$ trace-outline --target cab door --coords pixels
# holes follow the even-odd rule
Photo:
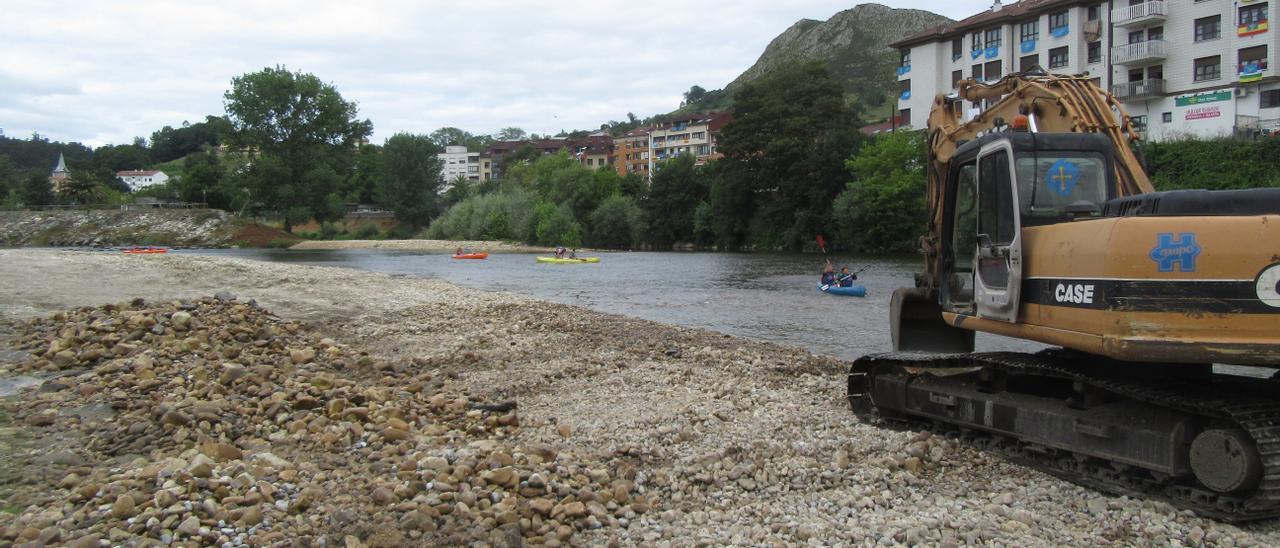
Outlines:
[[[978,198],[979,202],[975,292],[976,309],[978,317],[1009,322],[1017,322],[1022,275],[1022,257],[1018,191],[1014,174],[1014,156],[1008,141],[995,141],[983,147],[978,155]]]

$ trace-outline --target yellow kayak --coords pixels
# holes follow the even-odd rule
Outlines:
[[[538,257],[536,259],[536,263],[565,264],[596,263],[600,262],[599,257],[570,258]]]

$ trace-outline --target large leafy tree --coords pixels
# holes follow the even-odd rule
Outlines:
[[[695,165],[695,160],[691,155],[683,154],[658,165],[643,205],[649,217],[649,239],[657,249],[669,249],[677,242],[688,242],[694,240],[694,212],[699,204],[709,197],[710,180],[705,170]]]
[[[795,251],[829,228],[832,200],[844,188],[847,177],[843,163],[861,143],[858,118],[844,104],[842,88],[819,62],[784,67],[763,78],[745,85],[735,95],[734,121],[723,129],[720,151],[725,154],[724,169],[733,174],[733,180],[725,180],[718,195],[721,205],[712,204],[713,211],[750,216],[746,237],[759,247],[782,247]],[[716,234],[723,244],[733,247],[743,244],[740,234],[731,231]],[[717,224],[741,230],[741,219]],[[741,196],[742,191],[752,193],[750,199]],[[741,206],[751,207],[750,211],[737,210]]]
[[[399,221],[408,223],[415,232],[426,225],[437,212],[440,200],[439,191],[443,183],[441,176],[442,164],[437,154],[443,151],[429,136],[398,133],[387,140],[383,148],[382,173],[376,193],[379,203],[392,210]]]
[[[349,172],[357,144],[372,133],[372,123],[358,119],[356,103],[344,100],[335,87],[308,73],[292,72],[281,66],[233,78],[231,89],[224,94],[225,106],[231,126],[230,143],[256,157],[242,174],[256,204],[283,213],[286,231],[310,217],[323,222],[342,216],[342,197],[338,192],[344,175]]]
[[[29,172],[15,192],[17,201],[23,205],[32,206],[49,205],[54,203],[55,197],[48,175],[37,172]]]
[[[925,230],[926,144],[923,132],[900,131],[875,137],[845,164],[854,178],[835,200],[834,215],[837,227],[831,243],[842,248],[876,252],[908,252],[918,249],[918,239]]]
[[[228,119],[218,116],[207,116],[205,121],[192,124],[185,121],[177,128],[166,126],[152,133],[150,152],[153,161],[159,163],[179,159],[208,147],[218,146],[231,132],[231,125]]]

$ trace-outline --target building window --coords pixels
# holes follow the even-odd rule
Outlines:
[[[1059,12],[1053,13],[1049,15],[1049,25],[1051,34],[1056,37],[1066,36],[1068,28],[1068,12],[1064,10]]]
[[[1246,36],[1266,31],[1267,24],[1267,3],[1260,4],[1248,5],[1240,7],[1238,11],[1238,22],[1239,28],[1237,33],[1241,36]]]
[[[1261,92],[1260,97],[1260,108],[1275,108],[1280,107],[1280,89],[1275,89]]]
[[[900,57],[900,67],[907,67],[911,66],[911,50],[902,50]]]
[[[958,61],[962,56],[962,38],[957,38],[952,40],[952,61]]]
[[[1067,66],[1069,63],[1068,56],[1069,50],[1067,46],[1051,49],[1049,52],[1049,68],[1058,68]]]
[[[1088,63],[1097,63],[1101,62],[1101,42],[1099,41],[1089,42],[1087,46],[1087,55]]]
[[[972,33],[971,38],[971,52],[977,52],[983,50],[982,39],[982,31],[977,31]]]
[[[1172,113],[1170,112],[1166,112],[1162,113],[1162,122],[1165,123],[1171,123],[1172,121]]]
[[[901,109],[899,113],[899,126],[901,127],[910,126],[911,122],[911,109]]]
[[[1036,55],[1022,56],[1019,61],[1019,69],[1021,72],[1025,72],[1039,66],[1039,57],[1037,53]]]
[[[1038,40],[1038,20],[1035,20],[1026,22],[1020,24],[1020,42],[1026,42]]]
[[[998,47],[1002,44],[1001,29],[999,28],[985,30],[985,47],[988,48]]]
[[[1163,26],[1156,26],[1158,27],[1153,27],[1147,30],[1147,39],[1150,41],[1163,40]]]
[[[695,132],[691,135],[693,139],[704,139],[705,137],[705,132]]]
[[[1213,16],[1196,19],[1194,23],[1194,40],[1198,42],[1220,38],[1221,32],[1221,15],[1215,15]]]
[[[962,70],[956,70],[952,72],[952,87],[953,89],[957,88],[957,83],[964,78]]]
[[[1088,21],[1095,21],[1100,19],[1101,8],[1101,4],[1097,4],[1088,7],[1087,12],[1087,17]]]
[[[908,79],[900,82],[900,99],[905,101],[910,99],[911,95],[911,81]]]
[[[1195,59],[1194,64],[1194,81],[1198,82],[1216,80],[1220,78],[1220,56],[1213,56]]]
[[[980,64],[976,64],[972,66],[971,78],[976,81],[983,81],[983,66]]]
[[[984,78],[989,81],[998,79],[1003,75],[1002,68],[1002,62],[998,60],[986,63],[984,69]]]
[[[1131,116],[1130,120],[1134,130],[1138,132],[1146,132],[1147,128],[1147,115],[1141,115],[1139,116]]]
[[[1243,79],[1252,76],[1254,80],[1261,78],[1261,72],[1268,68],[1267,49],[1267,45],[1261,45],[1242,49],[1238,51],[1238,73]]]

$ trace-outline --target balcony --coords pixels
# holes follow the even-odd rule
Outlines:
[[[1158,97],[1164,94],[1164,78],[1156,78],[1158,79],[1139,80],[1136,82],[1129,82],[1122,84],[1116,84],[1111,86],[1111,94],[1121,101],[1129,101],[1135,99],[1144,99],[1148,97]]]
[[[1155,62],[1165,59],[1167,55],[1165,40],[1157,39],[1117,46],[1113,47],[1111,53],[1112,61],[1117,64],[1136,65]]]
[[[1161,0],[1153,0],[1141,4],[1113,9],[1111,13],[1111,23],[1117,27],[1132,27],[1152,23],[1163,22],[1166,17],[1166,3]]]

